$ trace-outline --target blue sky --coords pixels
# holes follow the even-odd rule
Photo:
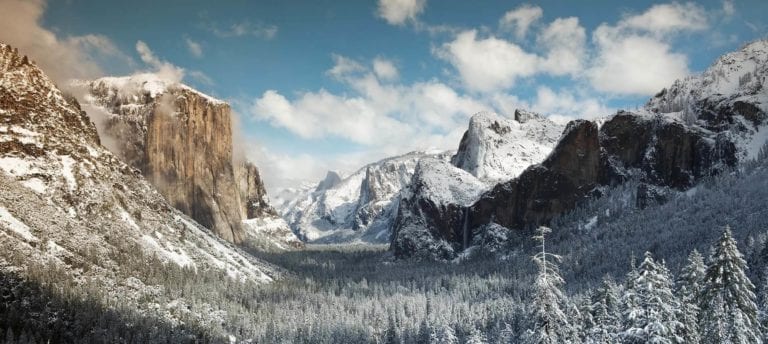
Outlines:
[[[183,82],[231,103],[240,118],[238,129],[244,138],[238,143],[260,166],[271,188],[293,184],[298,179],[319,179],[326,169],[350,170],[385,156],[426,148],[455,149],[470,115],[485,109],[509,115],[516,107],[528,108],[561,119],[607,115],[618,108],[633,108],[676,78],[705,69],[715,58],[767,33],[768,1],[732,1],[674,2],[634,1],[629,5],[615,1],[544,1],[540,2],[437,0],[321,1],[230,1],[215,4],[209,1],[42,1],[0,0],[1,20],[16,30],[0,30],[0,39],[26,50],[58,79],[130,74],[170,66],[183,71]],[[47,64],[45,55],[52,51],[66,51]],[[138,42],[153,56],[152,62],[141,56]]]

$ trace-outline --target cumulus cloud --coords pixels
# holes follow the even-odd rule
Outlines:
[[[415,22],[419,14],[424,11],[426,4],[426,0],[379,0],[378,4],[377,15],[392,25],[403,25],[409,21]]]
[[[453,41],[443,44],[436,52],[437,56],[451,63],[458,72],[461,79],[467,88],[473,91],[488,92],[511,87],[518,78],[534,75],[537,71],[538,57],[534,54],[529,53],[516,44],[492,36],[485,38],[477,38],[477,30],[469,30],[458,34]]]
[[[543,16],[543,11],[541,7],[527,4],[523,4],[515,9],[507,12],[505,14],[499,21],[499,27],[503,30],[510,31],[514,33],[517,39],[523,39],[528,31],[529,27]]]
[[[655,5],[639,15],[631,15],[626,17],[619,23],[619,27],[631,29],[642,30],[658,35],[684,31],[693,31],[702,30],[708,27],[708,22],[706,12],[703,8],[696,4],[691,2],[687,3],[680,3],[674,2],[672,3]]]
[[[586,31],[580,24],[578,18],[574,17],[567,18],[558,18],[544,28],[537,39],[538,43],[546,49],[546,55],[541,61],[540,69],[554,75],[576,74],[582,70],[586,54]]]
[[[201,44],[189,38],[185,38],[185,42],[188,50],[191,55],[197,58],[199,58],[203,56],[203,50]]]
[[[598,52],[591,69],[587,72],[594,88],[607,93],[635,95],[650,95],[665,87],[677,79],[689,74],[687,57],[683,53],[674,52],[670,41],[674,35],[683,32],[701,31],[708,27],[706,11],[694,3],[672,3],[655,5],[641,14],[627,15],[614,25],[602,24],[594,31],[592,37]]]
[[[373,70],[377,77],[381,80],[386,80],[390,81],[395,80],[399,77],[399,73],[397,68],[393,62],[389,60],[380,57],[373,60]]]
[[[366,69],[361,71],[363,64],[337,55],[336,63],[329,73],[353,90],[353,94],[334,94],[323,89],[313,92],[306,92],[291,100],[274,90],[267,91],[252,103],[251,112],[257,119],[266,121],[275,126],[285,128],[303,138],[339,137],[362,145],[391,145],[395,150],[406,149],[403,144],[413,147],[429,145],[437,137],[458,127],[473,113],[490,108],[482,103],[461,95],[448,86],[436,81],[419,82],[410,85],[382,84],[375,70]],[[422,141],[414,139],[421,136]]]
[[[110,39],[102,35],[96,34],[62,37],[43,27],[40,22],[46,7],[46,2],[42,0],[3,0],[3,9],[0,13],[0,41],[11,45],[19,49],[21,53],[28,55],[51,77],[62,84],[72,78],[91,78],[103,75],[103,62],[108,61],[118,61],[122,64],[131,66],[134,62],[117,48]]]

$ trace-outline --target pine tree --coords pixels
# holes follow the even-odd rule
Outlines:
[[[590,330],[587,338],[587,342],[592,343],[613,343],[617,341],[617,335],[621,326],[621,315],[620,304],[618,294],[618,286],[609,277],[605,277],[601,286],[597,289],[593,297],[593,318],[595,323],[594,327]]]
[[[467,339],[466,344],[487,344],[488,342],[486,337],[484,333],[476,328],[477,327],[473,327],[470,332],[469,336]]]
[[[627,281],[628,286],[626,299],[632,301],[627,307],[624,331],[620,334],[625,343],[684,343],[681,335],[683,331],[683,325],[677,320],[680,312],[680,306],[679,302],[672,292],[672,284],[667,269],[661,264],[656,263],[649,252],[646,252],[644,260],[635,272],[630,274],[635,281]]]
[[[532,257],[539,270],[535,282],[535,296],[533,302],[533,311],[534,327],[526,333],[526,342],[540,344],[553,343],[578,343],[578,337],[573,336],[574,332],[563,309],[566,300],[561,289],[564,282],[559,273],[557,263],[561,257],[546,252],[546,234],[550,233],[551,229],[542,226],[537,229],[537,235],[533,238],[541,242],[541,251]]]
[[[721,237],[713,248],[711,257],[704,278],[704,285],[701,298],[699,326],[702,333],[702,343],[762,343],[761,334],[761,326],[758,320],[757,306],[755,302],[754,286],[745,273],[747,266],[743,256],[738,249],[729,227],[726,228]]]
[[[698,323],[700,298],[702,293],[702,287],[706,268],[703,257],[695,248],[689,255],[688,260],[688,264],[684,266],[679,277],[677,293],[682,305],[682,316],[681,320],[685,328],[684,337],[687,343],[699,343],[700,337]]]
[[[455,334],[453,327],[444,320],[439,326],[436,326],[430,336],[430,343],[458,344],[458,339]]]

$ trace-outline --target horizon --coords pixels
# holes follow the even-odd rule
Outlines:
[[[756,1],[637,2],[629,6],[602,1],[588,6],[485,1],[480,4],[446,1],[292,2],[290,6],[271,2],[236,2],[222,8],[200,2],[152,5],[74,0],[56,2],[3,0],[9,10],[0,15],[0,41],[13,45],[34,59],[59,83],[69,79],[152,73],[185,84],[230,103],[239,120],[234,130],[243,136],[238,145],[261,170],[271,195],[279,188],[320,181],[330,169],[346,175],[369,163],[414,151],[433,149],[455,150],[472,114],[488,110],[509,117],[517,107],[538,112],[557,120],[599,117],[640,106],[651,96],[679,78],[701,72],[719,56],[756,39],[765,38],[768,4]]]

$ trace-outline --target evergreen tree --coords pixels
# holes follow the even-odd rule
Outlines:
[[[564,282],[559,273],[557,263],[561,257],[546,252],[546,236],[552,230],[544,226],[537,228],[537,234],[533,238],[541,242],[541,251],[532,257],[539,270],[535,282],[535,296],[533,302],[533,313],[534,327],[526,333],[526,342],[540,344],[553,343],[578,343],[578,337],[574,335],[574,330],[563,310],[566,300],[561,289]]]
[[[729,227],[726,228],[721,237],[713,248],[711,257],[704,278],[704,284],[700,305],[701,313],[699,326],[702,331],[702,343],[762,343],[761,331],[755,299],[754,286],[745,273],[747,266],[743,256],[738,249]]]
[[[677,293],[682,305],[682,318],[680,319],[684,326],[684,337],[687,343],[699,343],[700,337],[698,323],[700,298],[702,293],[702,289],[706,268],[703,257],[695,248],[690,254],[688,258],[688,263],[681,271],[678,282],[678,289]]]
[[[484,333],[475,327],[474,326],[471,330],[466,342],[466,344],[487,344],[488,342],[486,337]]]
[[[624,343],[683,343],[684,341],[681,335],[683,331],[682,323],[677,320],[680,312],[680,306],[679,302],[672,292],[672,284],[666,267],[662,264],[657,264],[653,259],[650,253],[646,251],[645,258],[634,275],[635,280],[627,283],[629,287],[626,292],[634,296],[626,298],[632,300],[632,304],[627,309],[625,327],[621,335]]]
[[[602,285],[597,289],[593,297],[593,317],[595,324],[588,334],[587,342],[592,343],[613,343],[617,341],[617,335],[621,326],[621,312],[618,294],[618,286],[607,276],[603,281]]]
[[[458,339],[452,326],[445,321],[444,321],[438,326],[436,326],[430,336],[430,343],[453,344],[458,344]]]

